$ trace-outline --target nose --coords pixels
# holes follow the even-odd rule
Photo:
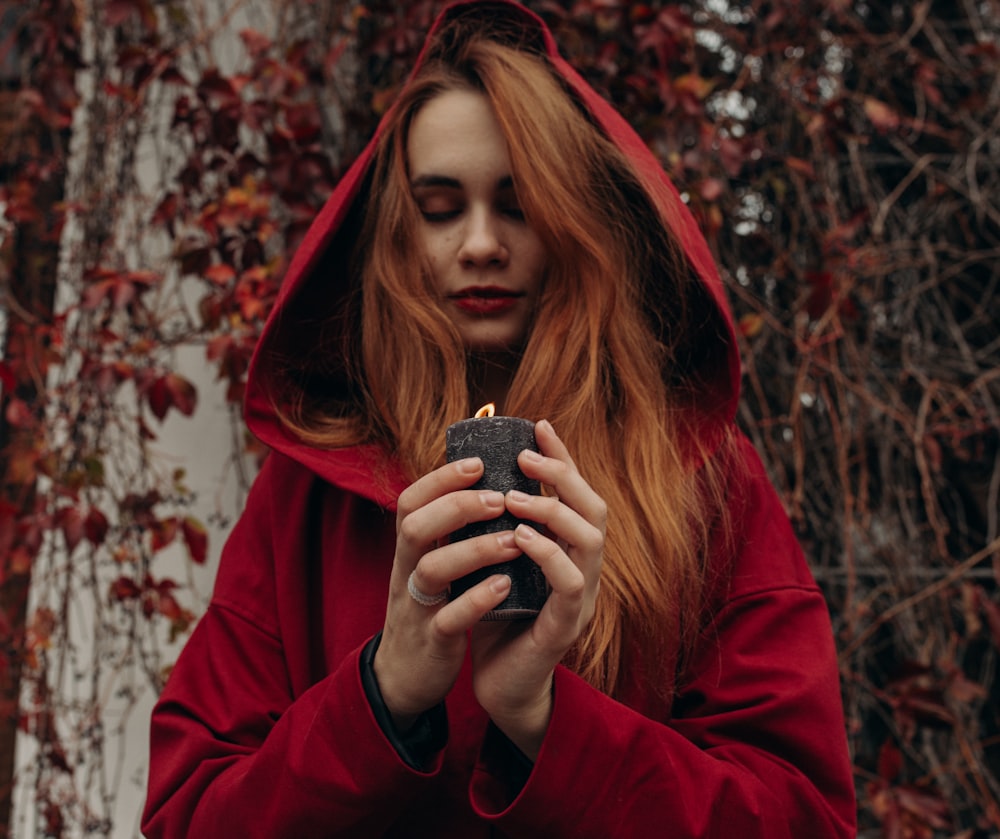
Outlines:
[[[508,261],[509,254],[500,231],[499,221],[488,208],[470,208],[457,257],[463,266],[472,267],[502,266]]]

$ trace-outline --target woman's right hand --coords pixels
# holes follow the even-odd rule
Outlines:
[[[398,730],[404,733],[420,714],[441,702],[455,683],[465,655],[469,630],[508,595],[511,581],[504,575],[492,575],[450,602],[434,606],[422,606],[406,590],[411,572],[416,589],[430,596],[445,592],[452,581],[483,566],[512,560],[521,553],[510,531],[488,534],[448,544],[447,535],[469,523],[497,518],[505,509],[503,493],[469,489],[484,473],[481,459],[471,458],[447,464],[425,475],[401,493],[398,500],[396,551],[391,575],[385,624],[373,665],[380,692]]]

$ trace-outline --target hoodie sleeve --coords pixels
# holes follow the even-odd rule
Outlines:
[[[275,469],[265,466],[248,499],[246,509],[228,541],[213,602],[186,645],[152,715],[150,776],[142,828],[148,839],[191,837],[231,837],[378,836],[408,802],[421,795],[439,770],[439,755],[421,772],[406,765],[378,726],[362,685],[360,658],[363,644],[330,673],[297,696],[274,610],[273,521],[270,500]]]
[[[605,696],[565,669],[556,670],[553,717],[537,761],[524,787],[512,792],[496,754],[486,742],[471,788],[472,803],[482,817],[495,821],[506,835],[525,837],[739,837],[743,839],[844,839],[855,836],[855,805],[852,772],[847,749],[833,638],[825,600],[808,571],[788,521],[755,453],[746,443],[748,474],[743,487],[733,487],[736,555],[729,592],[691,662],[668,720],[655,721]]]

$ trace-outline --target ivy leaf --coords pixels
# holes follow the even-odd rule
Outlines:
[[[122,576],[115,580],[110,587],[110,593],[111,599],[120,602],[140,597],[141,590],[134,580],[128,577]]]
[[[129,0],[109,0],[104,7],[106,25],[112,28],[119,26],[126,22],[137,10],[136,4]]]
[[[185,416],[191,416],[194,412],[197,401],[197,390],[191,382],[177,374],[171,373],[165,377],[168,389],[172,396],[174,406]]]
[[[16,385],[16,377],[10,364],[6,362],[0,361],[0,388],[4,391],[12,391]]]
[[[105,515],[97,508],[91,508],[84,520],[84,533],[89,542],[96,547],[105,541],[109,528],[109,522]]]
[[[215,285],[222,286],[228,285],[236,276],[236,270],[231,266],[224,263],[217,263],[208,268],[204,273],[204,277]]]
[[[62,507],[56,514],[56,519],[65,539],[67,551],[71,553],[85,536],[84,518],[78,507]]]
[[[147,398],[150,407],[157,419],[163,421],[169,409],[173,407],[186,416],[191,416],[194,412],[197,401],[197,392],[195,386],[188,380],[176,373],[169,373],[154,380],[148,391]]]
[[[208,536],[207,531],[203,524],[194,517],[189,516],[184,518],[181,525],[183,538],[192,560],[199,565],[204,564],[207,556]]]
[[[879,751],[878,762],[878,774],[881,779],[886,782],[892,782],[898,777],[903,765],[902,755],[900,751],[890,740],[886,740],[881,747]]]
[[[176,517],[170,517],[156,522],[151,528],[151,538],[152,550],[155,552],[159,551],[173,542],[176,537],[178,530],[178,521]]]
[[[261,57],[271,49],[273,43],[271,39],[263,34],[256,30],[247,28],[240,31],[239,35],[245,46],[249,54],[256,59]]]

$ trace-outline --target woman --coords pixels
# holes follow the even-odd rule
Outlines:
[[[854,801],[830,627],[825,607],[757,457],[732,423],[740,374],[732,326],[704,241],[659,166],[634,133],[560,58],[543,23],[515,3],[459,3],[441,14],[409,83],[373,140],[321,212],[293,263],[250,370],[247,407],[251,428],[272,450],[225,549],[212,604],[192,636],[153,715],[151,776],[143,829],[148,837],[288,836],[844,837],[854,835]],[[520,453],[518,466],[547,489],[539,496],[470,490],[484,468],[478,458],[444,464],[444,429],[486,402],[535,421],[540,454]],[[524,552],[543,569],[551,594],[535,620],[480,622],[509,593],[509,578],[494,574],[449,601],[454,579]],[[466,523],[494,519],[506,510],[537,525],[452,543],[447,536]]]

